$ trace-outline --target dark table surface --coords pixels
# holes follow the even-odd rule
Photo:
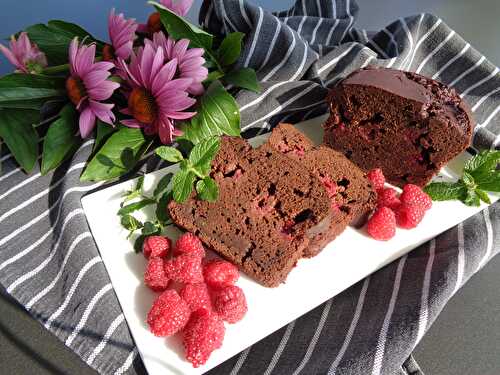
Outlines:
[[[498,256],[467,283],[444,309],[441,315],[416,349],[415,354],[417,360],[427,374],[446,375],[450,374],[493,375],[500,374],[500,353],[498,349],[500,342],[500,260]],[[500,65],[500,49],[499,45],[500,29],[500,1],[496,0],[386,0],[358,0],[361,9],[357,25],[367,29],[376,30],[399,17],[424,12],[434,13],[439,16],[494,63]],[[0,374],[96,374],[62,343],[34,320],[0,288]],[[113,7],[143,21],[151,10],[142,1],[134,0],[87,0],[83,1],[69,0],[1,0],[0,37],[6,37],[28,25],[56,18],[78,23],[98,37],[107,38],[107,12]],[[277,10],[287,8],[292,0],[253,0],[267,9]],[[5,59],[0,58],[0,76],[11,69]],[[197,0],[189,16],[195,18],[201,0]]]

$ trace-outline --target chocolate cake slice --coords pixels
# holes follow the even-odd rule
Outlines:
[[[389,69],[373,68],[365,68],[354,72],[338,84],[331,92],[328,98],[331,114],[324,126],[325,131],[324,140],[325,144],[341,152],[359,166],[366,171],[375,168],[381,168],[389,182],[399,186],[409,183],[424,186],[450,160],[466,149],[470,144],[474,126],[473,119],[467,105],[454,90],[439,82],[414,73]]]
[[[219,188],[219,197],[216,202],[198,201],[194,195],[186,202],[182,204],[172,201],[168,207],[172,219],[180,227],[195,234],[208,246],[225,258],[237,265],[246,273],[264,285],[270,287],[275,287],[282,283],[315,237],[329,231],[332,218],[332,210],[329,196],[319,179],[300,164],[267,144],[254,149],[244,140],[239,138],[223,137],[220,150],[212,163],[212,177],[217,181]]]
[[[328,243],[332,241],[350,224],[357,226],[361,225],[376,206],[376,194],[365,174],[341,153],[324,146],[314,147],[310,139],[290,124],[280,124],[273,131],[269,140],[269,144],[282,152],[286,155],[298,161],[319,177],[328,193],[331,200],[333,215],[329,231],[317,235],[305,251],[304,256],[311,257],[317,255]]]

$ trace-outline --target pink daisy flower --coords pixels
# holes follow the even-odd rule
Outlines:
[[[0,50],[15,67],[22,72],[27,73],[40,73],[42,69],[48,65],[45,54],[39,50],[38,46],[30,41],[27,32],[21,32],[17,40],[11,35],[10,49],[0,44]]]
[[[176,120],[182,120],[190,118],[197,113],[184,111],[197,102],[187,94],[186,90],[192,83],[192,78],[180,78],[174,79],[177,69],[177,58],[165,63],[165,54],[162,46],[155,50],[149,43],[144,48],[139,48],[136,55],[132,52],[130,64],[126,64],[121,58],[119,66],[126,72],[128,77],[127,81],[132,90],[128,97],[128,107],[121,111],[125,114],[132,115],[133,119],[125,120],[121,122],[128,127],[142,127],[147,135],[158,134],[162,144],[171,144],[174,138],[182,133],[174,127]]]
[[[192,6],[194,0],[160,0],[161,5],[182,17],[186,15]],[[152,34],[156,32],[161,31],[163,27],[161,21],[159,13],[155,12],[150,15],[148,19],[147,24],[139,24],[138,31],[142,33],[148,33]]]
[[[112,61],[116,58],[120,58],[125,60],[129,58],[132,52],[134,40],[136,36],[135,33],[138,26],[134,19],[125,19],[123,13],[115,14],[115,9],[112,9],[108,18],[108,29],[111,45],[106,45],[103,50],[103,56],[106,61]]]
[[[208,76],[208,69],[203,66],[206,60],[202,57],[204,54],[204,48],[194,48],[188,49],[189,43],[189,39],[182,39],[176,42],[170,37],[167,38],[163,32],[158,32],[153,35],[152,41],[148,39],[144,40],[146,44],[151,44],[155,50],[160,47],[164,49],[167,60],[177,59],[178,63],[178,76],[181,78],[191,78],[192,82],[186,91],[193,95],[199,95],[203,94],[204,90],[202,83]]]
[[[112,125],[115,120],[115,116],[112,111],[114,104],[100,102],[109,99],[113,93],[120,85],[107,79],[112,74],[108,71],[116,66],[110,62],[95,62],[95,54],[96,48],[95,44],[87,45],[79,45],[78,38],[72,40],[69,49],[69,54],[70,76],[66,82],[66,87],[69,98],[73,102],[80,113],[79,122],[79,126],[81,137],[85,138],[89,136],[95,126],[97,116],[101,121]]]

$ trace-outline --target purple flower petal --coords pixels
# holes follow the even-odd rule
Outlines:
[[[90,89],[98,87],[109,77],[111,73],[109,71],[97,70],[93,70],[86,74],[83,78],[83,82],[86,88]]]
[[[189,40],[187,39],[182,39],[178,41],[177,41],[173,49],[172,55],[180,60],[182,60],[188,48],[189,44]]]
[[[163,66],[159,72],[157,73],[152,82],[151,89],[152,93],[156,96],[156,93],[162,89],[163,85],[171,81],[175,74],[177,69],[177,59],[173,59]]]
[[[115,67],[115,64],[111,62],[101,61],[99,62],[97,62],[92,65],[92,70],[103,70],[107,71],[110,70]]]
[[[2,52],[12,65],[13,65],[17,68],[22,70],[25,72],[27,72],[25,67],[20,63],[19,62],[13,52],[6,47],[1,44],[0,45],[0,52]]]
[[[143,124],[139,123],[137,120],[133,119],[124,119],[126,120],[121,120],[120,123],[128,127],[133,128],[139,128],[143,127]]]
[[[192,84],[193,80],[190,78],[179,78],[174,80],[166,82],[159,80],[155,82],[157,86],[153,85],[153,95],[158,96],[162,95],[167,91],[186,91],[188,87]]]
[[[101,100],[106,100],[111,97],[114,91],[120,87],[120,84],[119,84],[115,82],[109,81],[105,80],[107,81],[102,82],[99,86],[91,89],[87,89],[87,92],[90,98],[94,100],[103,101]]]
[[[96,117],[90,107],[87,107],[81,112],[79,120],[79,124],[80,134],[82,138],[87,138],[91,133],[95,125]]]
[[[171,144],[173,141],[173,133],[174,127],[172,123],[169,118],[165,116],[161,116],[158,122],[158,131],[160,139],[160,141],[164,144]]]
[[[165,112],[165,115],[170,118],[180,120],[188,119],[196,115],[197,112],[184,112],[168,111],[170,112]]]
[[[164,60],[164,52],[162,47],[160,47],[156,52],[151,68],[150,78],[149,76],[150,87],[152,87],[158,73],[163,66]]]
[[[114,108],[114,104],[101,103],[96,101],[90,100],[89,101],[89,105],[94,114],[102,121],[104,122],[112,125],[116,119],[114,114],[112,111],[113,106]]]
[[[150,87],[150,78],[152,69],[152,65],[154,60],[155,55],[155,51],[153,49],[150,45],[145,45],[140,61],[140,72],[144,86],[149,89]]]
[[[187,88],[187,92],[195,96],[197,96],[202,95],[205,91],[204,85],[198,82],[194,82]]]

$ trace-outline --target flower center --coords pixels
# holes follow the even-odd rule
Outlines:
[[[113,46],[108,44],[106,44],[104,45],[102,53],[104,62],[105,61],[113,61],[115,57],[115,52]]]
[[[80,103],[83,98],[87,96],[86,90],[84,85],[82,81],[78,78],[70,76],[66,82],[66,89],[69,97],[72,103],[76,106]]]
[[[128,101],[128,107],[131,113],[135,119],[142,123],[147,124],[152,124],[156,120],[158,111],[157,105],[155,99],[151,93],[143,88],[135,88],[130,95]]]
[[[162,30],[162,24],[159,12],[155,12],[150,15],[147,22],[148,28],[150,33],[152,34],[156,32],[158,32]]]

